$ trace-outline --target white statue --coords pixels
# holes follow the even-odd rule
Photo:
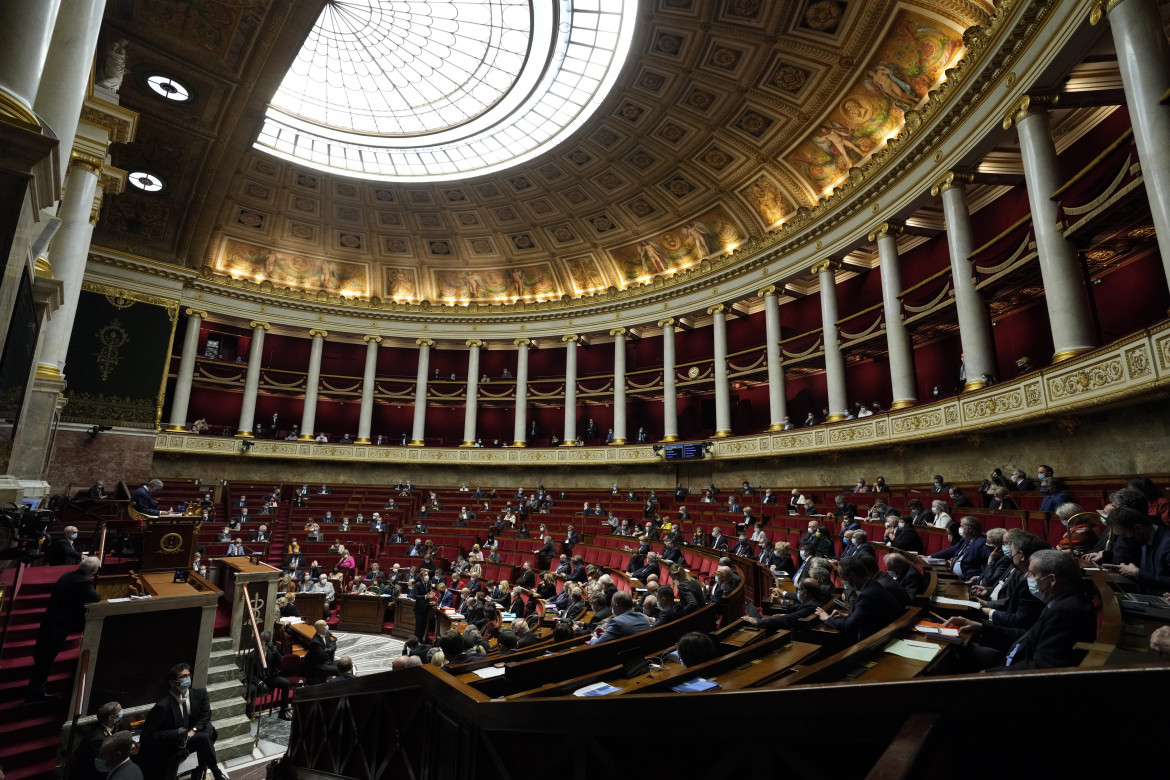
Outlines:
[[[105,53],[105,57],[97,71],[96,85],[116,93],[119,91],[126,69],[126,55],[127,39],[122,38],[111,41]]]

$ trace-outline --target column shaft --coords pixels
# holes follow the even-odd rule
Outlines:
[[[891,409],[895,410],[914,405],[917,401],[917,384],[913,351],[910,335],[903,321],[901,301],[898,296],[902,289],[897,239],[900,226],[884,223],[871,236],[871,240],[876,239],[878,249],[888,356],[891,379],[892,399]]]
[[[469,447],[474,446],[476,438],[477,400],[480,348],[483,342],[476,340],[471,340],[466,342],[469,349],[465,415],[464,438],[461,446]]]
[[[727,360],[726,310],[722,303],[707,309],[713,316],[715,397],[716,405],[716,425],[715,438],[723,438],[731,435],[731,407]]]
[[[244,438],[253,437],[253,432],[264,344],[268,323],[254,321],[250,323],[253,329],[238,428],[236,436]]]
[[[578,338],[574,333],[562,337],[566,347],[565,360],[565,388],[564,425],[562,446],[575,446],[577,438],[576,426],[577,420],[576,388],[577,382],[577,350]]]
[[[614,438],[613,445],[623,445],[627,442],[626,374],[625,328],[618,328],[610,331],[611,335],[615,337],[614,346],[614,401],[613,430]]]
[[[315,437],[315,417],[319,386],[324,339],[328,336],[326,331],[313,329],[308,332],[312,339],[310,358],[306,382],[306,390],[300,430],[299,441],[313,441]]]
[[[375,391],[378,348],[382,341],[380,336],[366,335],[365,339],[367,344],[364,369],[358,431],[355,443],[360,444],[370,444]]]
[[[33,2],[22,2],[18,0],[0,3],[0,88],[5,88],[23,102],[27,108],[32,108],[41,81],[61,0],[37,0]],[[66,156],[69,150],[62,149],[62,157]]]
[[[676,329],[674,318],[668,318],[658,322],[663,328],[663,429],[662,442],[673,442],[678,440],[677,383],[677,366],[675,336]]]
[[[825,260],[813,266],[813,270],[819,274],[820,284],[820,295],[828,401],[830,414],[827,421],[834,422],[846,418],[847,396],[844,356],[838,343],[838,329],[836,323],[839,317],[835,281],[835,271],[840,267],[835,261]]]
[[[980,292],[976,289],[969,255],[975,247],[964,182],[961,176],[950,174],[932,188],[932,194],[940,193],[945,217],[950,264],[966,379],[965,390],[972,390],[983,386],[982,375],[995,375],[994,344],[988,310]]]
[[[526,339],[516,339],[515,343],[517,347],[517,367],[515,377],[515,410],[513,447],[526,447],[527,408],[528,354],[530,340]]]
[[[183,344],[183,348],[171,406],[171,421],[167,428],[167,431],[186,432],[187,416],[202,320],[206,317],[206,312],[187,308],[188,319]]]
[[[418,366],[416,378],[415,398],[413,416],[412,432],[410,446],[423,446],[425,442],[425,425],[429,363],[429,351],[434,342],[428,339],[420,339],[415,342],[418,347]]]
[[[780,345],[781,331],[779,304],[775,286],[771,285],[761,290],[765,308],[766,352],[768,379],[770,418],[769,430],[775,431],[783,430],[787,417],[785,376]]]

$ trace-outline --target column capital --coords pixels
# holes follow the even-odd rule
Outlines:
[[[258,328],[266,331],[271,327],[269,323],[260,321],[251,321],[248,325],[254,329]]]
[[[518,338],[513,341],[514,345],[518,347],[529,347],[532,343],[531,339],[525,338]]]
[[[381,344],[383,340],[382,336],[376,335],[364,335],[362,340],[368,343],[372,343]]]
[[[566,334],[561,337],[562,342],[569,343],[575,343],[579,341],[580,337],[578,334]]]
[[[709,315],[723,314],[727,311],[725,305],[720,303],[709,307],[706,311]]]
[[[952,169],[946,172],[932,184],[930,191],[931,196],[937,197],[943,191],[957,187],[965,187],[965,185],[973,181],[973,175],[967,172]]]
[[[434,346],[434,341],[430,339],[420,338],[415,341],[416,346],[421,347],[430,347]]]
[[[1122,0],[1093,0],[1089,18],[1091,25],[1096,26],[1104,18],[1108,15],[1111,10],[1119,4]]]
[[[867,239],[872,242],[885,237],[895,237],[904,231],[904,224],[897,221],[887,221],[881,223],[872,230]]]
[[[308,333],[310,337],[325,339],[328,338],[328,332],[324,330],[320,329],[311,329]]]
[[[1018,123],[1029,114],[1045,111],[1057,105],[1059,96],[1055,95],[1033,94],[1025,94],[1014,103],[1005,114],[1002,124],[1004,130],[1009,130],[1013,125]]]
[[[757,297],[765,298],[770,295],[774,296],[778,294],[778,287],[774,284],[769,284],[757,291]]]
[[[476,349],[480,348],[484,346],[484,342],[482,340],[474,339],[470,339],[465,342],[465,346],[469,348]]]
[[[658,321],[657,326],[662,328],[671,327],[675,326],[676,322],[673,317],[668,317]]]
[[[827,271],[837,271],[843,266],[839,260],[830,257],[813,264],[810,269],[812,273],[817,274]]]
[[[208,317],[208,313],[206,311],[192,308],[187,308],[184,313],[188,316],[196,316],[201,319],[205,319]]]
[[[627,330],[623,327],[620,327],[609,330],[609,335],[613,337],[626,336]]]
[[[71,152],[70,157],[69,164],[71,168],[75,166],[87,170],[100,177],[103,171],[105,164],[104,156],[100,156],[96,154],[74,148]]]

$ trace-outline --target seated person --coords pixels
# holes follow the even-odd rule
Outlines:
[[[822,583],[814,578],[804,578],[798,585],[796,593],[796,607],[781,614],[759,619],[747,615],[743,617],[744,622],[758,626],[768,632],[794,628],[798,621],[815,613],[817,609],[828,605],[834,599],[834,590],[831,584]]]
[[[889,590],[881,584],[866,565],[863,555],[839,559],[838,574],[843,583],[858,594],[850,612],[846,615],[835,609],[832,613],[827,613],[820,606],[814,611],[826,626],[842,633],[847,641],[852,644],[884,628],[903,613],[903,608]]]
[[[959,524],[959,539],[956,543],[932,556],[934,559],[950,561],[954,574],[965,581],[979,575],[990,556],[980,522],[975,517],[963,516]]]
[[[651,627],[651,623],[645,615],[634,610],[632,597],[627,591],[618,591],[610,598],[610,607],[613,615],[604,629],[599,626],[595,629],[595,635],[588,644],[600,644],[611,640],[633,635],[647,630]]]
[[[1115,572],[1135,582],[1142,593],[1160,594],[1170,589],[1170,530],[1161,524],[1157,516],[1124,507],[1117,507],[1110,512],[1107,521],[1112,532],[1119,540],[1123,540],[1140,549],[1139,563],[1102,564],[1102,568]]]
[[[925,589],[925,580],[923,574],[915,567],[900,553],[889,553],[884,558],[886,570],[892,579],[900,585],[911,600],[918,596]]]

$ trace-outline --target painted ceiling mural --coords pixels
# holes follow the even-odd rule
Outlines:
[[[963,53],[962,31],[987,21],[994,4],[984,0],[649,0],[622,76],[595,116],[561,146],[527,163],[490,176],[431,184],[361,181],[308,170],[237,143],[257,130],[245,123],[265,96],[247,96],[233,85],[256,77],[247,62],[297,50],[313,20],[283,4],[258,3],[234,14],[222,40],[196,42],[212,5],[154,0],[116,0],[107,7],[106,27],[129,38],[133,77],[125,80],[122,103],[142,114],[137,142],[113,148],[116,166],[154,171],[169,184],[160,194],[132,192],[108,200],[94,243],[134,253],[284,286],[402,301],[488,302],[590,295],[682,271],[781,226],[800,208],[812,205],[900,131],[906,112],[925,103]],[[189,75],[197,97],[191,105],[161,105],[143,86],[142,74],[161,71]],[[229,141],[245,151],[220,158]]]

